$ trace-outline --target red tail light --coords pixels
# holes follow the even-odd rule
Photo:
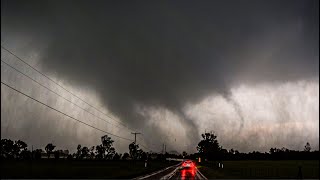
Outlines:
[[[183,162],[182,165],[184,167],[193,167],[196,165],[192,162]]]
[[[186,166],[186,163],[183,163],[182,166]]]

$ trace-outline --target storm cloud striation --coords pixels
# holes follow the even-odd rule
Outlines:
[[[71,86],[88,87],[95,90],[99,98],[105,107],[122,121],[137,129],[149,128],[148,123],[152,122],[150,110],[162,110],[171,112],[180,126],[185,132],[185,138],[190,142],[190,147],[199,140],[199,134],[203,131],[199,118],[186,112],[186,106],[199,103],[211,96],[221,95],[234,109],[234,117],[239,123],[238,134],[247,129],[246,118],[251,119],[244,111],[246,100],[240,101],[234,100],[232,90],[242,85],[252,86],[265,83],[273,87],[278,83],[306,81],[318,84],[319,66],[319,16],[318,1],[209,1],[193,2],[163,1],[159,2],[135,1],[68,1],[64,2],[42,1],[2,1],[1,12],[2,25],[1,30],[2,43],[14,49],[19,49],[25,56],[30,51],[38,53],[41,70],[56,78],[66,80]],[[154,124],[152,130],[146,130],[146,134],[157,134],[147,143],[155,142],[160,137],[167,133],[168,127],[159,128]],[[157,117],[159,122],[166,122],[161,118]],[[142,109],[149,111],[149,113],[142,113]],[[240,149],[245,145],[238,145]],[[268,142],[266,146],[274,143]]]

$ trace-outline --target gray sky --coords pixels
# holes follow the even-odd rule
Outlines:
[[[230,1],[155,1],[15,1],[1,0],[1,44],[94,106],[113,115],[115,119],[143,133],[138,141],[153,149],[160,151],[162,142],[166,142],[168,150],[194,152],[201,133],[208,131],[216,132],[219,140],[225,148],[233,148],[243,151],[266,151],[275,146],[301,150],[308,140],[315,149],[319,149],[319,14],[318,1],[307,0],[289,1]],[[54,142],[58,147],[74,149],[78,143],[90,146],[98,144],[101,133],[45,108],[1,85],[1,137],[18,138],[42,148],[48,142]],[[26,93],[72,116],[113,133],[132,139],[129,129],[117,128],[98,119],[41,87],[1,63],[1,80]],[[24,65],[6,51],[1,49],[2,60],[22,71],[82,107],[102,118],[109,119]],[[121,152],[126,151],[129,142],[115,138],[116,148]]]

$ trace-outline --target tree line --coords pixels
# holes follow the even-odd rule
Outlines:
[[[303,151],[292,150],[285,148],[271,148],[269,152],[263,152],[255,151],[247,153],[242,153],[237,150],[232,149],[228,150],[223,148],[218,142],[217,137],[214,133],[204,133],[201,140],[196,147],[198,152],[191,154],[187,154],[185,151],[180,154],[160,153],[145,152],[139,148],[139,144],[131,143],[128,147],[129,151],[122,154],[117,152],[113,146],[113,140],[107,135],[101,136],[101,144],[95,146],[89,147],[78,145],[75,153],[70,154],[68,150],[57,150],[55,145],[51,143],[47,144],[44,149],[36,149],[31,151],[27,149],[27,144],[21,140],[13,141],[9,139],[1,139],[1,159],[19,159],[24,160],[41,159],[44,153],[48,159],[53,158],[58,159],[62,158],[84,160],[82,159],[101,160],[145,160],[149,159],[160,160],[165,160],[165,158],[191,159],[195,160],[199,158],[210,161],[221,160],[300,160],[314,160],[319,158],[319,150],[311,151],[311,145],[307,142]]]
[[[52,158],[59,159],[63,157],[67,159],[78,159],[80,160],[85,159],[108,160],[126,160],[130,159],[139,160],[143,160],[147,159],[148,153],[144,152],[143,150],[139,148],[139,145],[132,142],[129,146],[129,152],[123,154],[117,153],[113,145],[113,140],[107,135],[101,136],[101,144],[95,146],[89,147],[79,145],[75,148],[77,149],[75,153],[69,154],[69,150],[57,150],[55,145],[51,143],[47,144],[44,149],[37,149],[30,151],[27,144],[21,140],[13,141],[9,139],[1,139],[1,159],[19,159],[23,160],[40,159],[42,158],[43,154],[46,154],[46,158]]]
[[[237,150],[232,149],[228,150],[223,148],[218,142],[217,137],[214,133],[202,133],[202,140],[198,144],[197,148],[198,152],[194,154],[189,155],[189,158],[193,159],[199,157],[203,159],[212,161],[217,160],[317,160],[319,157],[319,150],[311,151],[311,146],[308,141],[305,146],[303,151],[293,150],[288,149],[284,147],[282,148],[272,148],[267,152],[263,152],[255,151],[246,153],[242,153]]]

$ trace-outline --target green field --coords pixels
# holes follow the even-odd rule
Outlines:
[[[270,178],[293,178],[293,179],[298,177],[299,170],[299,166],[301,166],[302,178],[313,179],[319,179],[319,161],[315,160],[305,160],[307,161],[299,160],[294,160],[272,161],[263,160],[257,161],[251,161],[222,161],[224,168],[217,168],[213,163],[205,163],[197,165],[199,169],[208,179],[217,178],[261,178],[265,179]]]
[[[121,178],[132,178],[152,172],[174,164],[174,163],[156,161],[150,162],[147,168],[144,167],[144,162],[138,162],[134,163],[130,161],[69,161],[63,160],[59,161],[51,160],[43,160],[39,161],[30,162],[26,161],[1,161],[1,178],[106,178],[110,179]]]

